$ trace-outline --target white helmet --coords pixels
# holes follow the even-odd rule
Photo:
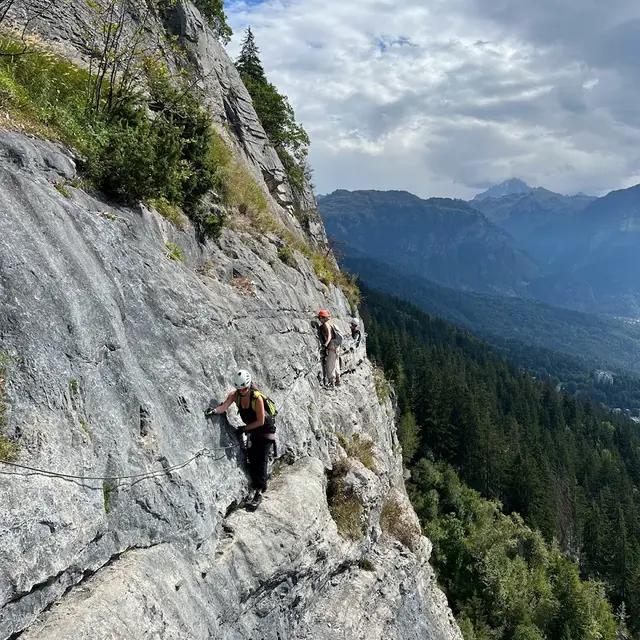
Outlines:
[[[359,324],[359,323],[358,319],[354,318],[352,318],[350,324],[353,325],[358,326]]]
[[[252,381],[251,374],[246,370],[241,369],[236,372],[233,377],[233,382],[234,386],[238,389],[246,388],[250,386]]]

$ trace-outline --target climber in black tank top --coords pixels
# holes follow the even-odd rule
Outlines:
[[[210,412],[217,414],[224,412],[235,402],[237,406],[240,417],[246,425],[238,429],[250,437],[250,446],[248,450],[249,466],[252,483],[255,493],[253,497],[247,504],[247,508],[254,510],[260,503],[262,499],[262,493],[266,491],[268,479],[268,462],[270,450],[275,440],[275,426],[272,416],[265,409],[263,397],[252,384],[251,375],[247,370],[239,370],[234,376],[233,382],[236,390],[231,392],[225,401]]]
[[[257,390],[252,384],[244,395],[240,390],[236,391],[234,400],[236,403],[240,417],[246,425],[259,424],[263,424],[252,429],[248,435],[254,436],[259,434],[269,439],[275,440],[275,429],[272,416],[264,410],[264,400],[259,393],[256,395]],[[262,408],[262,416],[257,415]],[[244,431],[249,431],[248,426],[245,426]]]

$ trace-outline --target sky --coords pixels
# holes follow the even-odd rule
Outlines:
[[[289,100],[312,141],[309,154],[317,193],[322,194],[338,189],[402,189],[424,196],[468,198],[494,184],[512,177],[562,193],[584,192],[595,195],[640,183],[640,2],[633,0],[234,0],[224,6],[235,35],[226,49],[234,59],[245,27],[252,27],[267,76]]]

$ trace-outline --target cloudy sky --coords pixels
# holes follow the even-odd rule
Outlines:
[[[636,0],[234,0],[225,6],[235,35],[227,50],[235,58],[244,27],[251,24],[268,77],[287,96],[312,140],[310,156],[317,193],[326,193],[336,189],[405,189],[422,196],[468,197],[511,176],[567,194],[581,190],[594,195],[640,183],[640,2]]]

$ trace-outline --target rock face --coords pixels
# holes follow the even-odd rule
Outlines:
[[[274,638],[462,638],[428,564],[430,544],[418,537],[410,550],[379,525],[384,501],[394,495],[409,522],[416,522],[404,492],[401,461],[390,402],[379,403],[363,345],[349,357],[340,389],[320,388],[317,340],[311,322],[318,307],[328,307],[347,336],[348,304],[340,292],[320,284],[307,261],[297,254],[297,269],[280,262],[274,242],[225,229],[219,245],[197,243],[192,230],[179,231],[152,211],[113,207],[69,185],[67,198],[52,183],[69,181],[76,174],[73,159],[58,146],[6,131],[0,134],[0,345],[5,376],[3,436],[19,445],[18,464],[83,478],[51,477],[0,464],[0,638]],[[253,514],[237,507],[249,490],[244,455],[226,416],[205,419],[203,409],[229,392],[230,374],[244,365],[279,406],[277,468],[261,507]],[[327,471],[346,455],[343,446],[355,434],[374,442],[375,473],[355,458],[347,458],[348,478],[356,484],[362,507],[362,539],[351,541],[340,536],[327,504]],[[184,263],[170,258],[167,241],[183,249]],[[134,476],[153,471],[158,473],[143,480]],[[239,423],[232,409],[228,420]]]

